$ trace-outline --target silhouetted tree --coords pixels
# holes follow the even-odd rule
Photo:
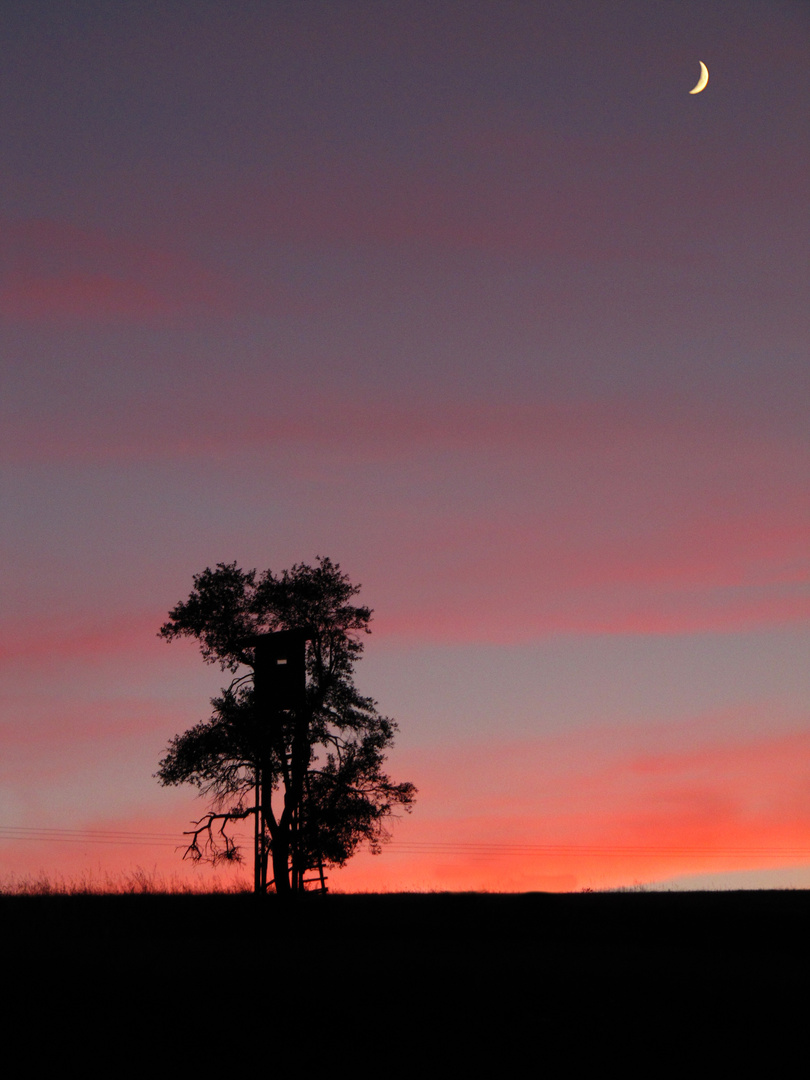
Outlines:
[[[212,700],[213,716],[172,740],[155,776],[164,785],[191,783],[212,799],[212,808],[195,825],[186,855],[196,859],[225,860],[242,858],[228,826],[255,815],[260,824],[262,849],[270,854],[276,892],[303,891],[305,873],[318,866],[342,866],[364,840],[376,853],[387,838],[386,821],[398,806],[410,811],[417,791],[411,783],[393,784],[383,770],[386,752],[393,744],[396,722],[379,714],[374,701],[357,693],[352,670],[363,650],[362,635],[369,633],[370,609],[350,603],[359,591],[330,559],[318,557],[315,566],[298,564],[278,575],[241,570],[234,564],[220,564],[195,576],[191,595],[173,609],[158,634],[167,640],[185,636],[198,640],[204,660],[236,674],[242,666],[249,669]],[[263,715],[254,694],[255,635],[283,630],[306,631],[306,691],[301,707]]]

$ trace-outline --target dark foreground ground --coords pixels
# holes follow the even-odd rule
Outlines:
[[[728,1054],[805,1044],[810,1016],[810,892],[788,891],[726,893],[329,895],[284,908],[275,897],[227,896],[0,897],[3,983],[11,998],[3,1011],[8,1034],[35,1019],[45,1053],[57,1050],[63,1063],[108,1056],[105,1073],[145,1052],[166,1069],[171,1058],[205,1074],[219,1057],[239,1072],[264,1058],[277,1071],[319,1062],[315,1070],[362,1075],[435,1075],[451,1068],[472,1075],[523,1072],[585,1071],[587,1062],[624,1062],[621,1071],[657,1075],[661,1062]]]

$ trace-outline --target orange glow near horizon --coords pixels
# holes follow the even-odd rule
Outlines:
[[[410,771],[420,779],[427,814],[416,812],[393,824],[393,840],[378,857],[362,851],[343,869],[329,872],[331,887],[339,891],[571,891],[651,884],[689,875],[759,871],[765,883],[771,870],[807,866],[807,873],[797,872],[797,881],[810,877],[810,825],[804,815],[805,764],[810,754],[810,734],[799,732],[737,746],[707,745],[701,749],[605,758],[602,753],[567,763],[564,740],[509,746],[496,762],[485,745],[464,755],[464,782],[453,778],[447,753],[434,754],[429,767]],[[22,835],[15,842],[0,836],[2,856],[15,855],[16,876],[61,876],[76,879],[95,874],[98,880],[130,877],[137,868],[178,888],[222,888],[240,880],[250,886],[250,839],[242,827],[244,863],[235,870],[213,870],[181,861],[182,830],[189,827],[176,808],[171,828],[164,819],[121,821],[115,833],[105,820],[82,829],[78,840],[68,835]],[[470,803],[470,791],[482,791],[476,806]]]
[[[547,845],[493,844],[393,841],[378,857],[362,851],[343,869],[328,871],[330,891],[341,892],[456,891],[514,892],[557,892],[625,888],[641,884],[650,887],[680,878],[704,876],[725,877],[747,870],[766,888],[773,871],[794,870],[794,887],[810,888],[810,830],[802,824],[792,829],[754,827],[712,831],[713,843],[701,847],[687,828],[663,844],[659,835],[652,845]],[[29,836],[17,842],[0,838],[0,861],[13,861],[13,870],[0,874],[0,888],[23,880],[75,884],[84,882],[98,891],[119,891],[126,883],[139,881],[172,891],[252,888],[249,843],[245,847],[245,862],[238,868],[215,869],[183,862],[169,840],[142,844],[132,840],[115,848],[116,840],[88,839],[80,842],[33,839]]]

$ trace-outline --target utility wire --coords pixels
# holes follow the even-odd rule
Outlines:
[[[386,854],[405,856],[414,855],[466,856],[495,858],[510,855],[565,857],[585,856],[604,857],[623,855],[739,856],[810,859],[810,846],[729,845],[581,844],[538,844],[499,842],[393,841],[382,848]],[[47,828],[0,825],[0,842],[15,841],[158,846],[181,848],[187,843],[183,835],[158,832],[140,832],[120,830]],[[236,842],[251,843],[253,837],[246,834],[235,834]]]
[[[182,835],[153,832],[138,832],[118,830],[65,829],[61,828],[42,828],[19,826],[0,826],[0,842],[16,840],[46,842],[128,844],[181,847],[186,843]],[[247,842],[248,836],[240,838]]]

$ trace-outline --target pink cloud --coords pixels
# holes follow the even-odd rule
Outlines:
[[[377,165],[335,162],[326,167],[322,164],[294,177],[277,176],[269,186],[232,194],[232,207],[223,215],[230,231],[250,230],[277,240],[306,245],[339,245],[354,248],[380,247],[425,248],[459,252],[481,251],[499,255],[579,253],[615,255],[613,242],[606,248],[585,228],[570,199],[552,196],[539,198],[530,219],[526,218],[522,201],[515,199],[509,183],[494,184],[469,176],[462,192],[453,177],[437,174],[435,170],[380,171]]]
[[[9,419],[3,440],[9,460],[68,460],[85,458],[191,456],[201,457],[245,450],[286,446],[305,459],[328,449],[330,456],[370,462],[384,462],[417,454],[461,451],[506,453],[530,448],[564,453],[583,445],[587,437],[602,432],[605,442],[636,442],[646,421],[620,406],[556,403],[530,405],[441,402],[421,402],[405,409],[384,401],[319,399],[315,396],[305,403],[281,399],[277,412],[251,408],[241,396],[232,423],[228,423],[228,402],[191,401],[192,406],[179,421],[163,400],[128,401],[121,415],[84,416],[78,433],[72,418],[37,418]],[[267,401],[267,387],[247,384],[245,399]]]
[[[656,144],[645,131],[636,137],[573,135],[539,127],[533,109],[481,118],[472,126],[437,127],[424,133],[421,157],[410,162],[346,155],[318,147],[317,155],[301,146],[266,182],[221,190],[215,212],[190,191],[185,208],[204,231],[225,232],[230,238],[250,235],[303,246],[398,249],[518,257],[566,256],[594,263],[668,264],[684,268],[695,265],[694,245],[685,243],[681,208],[688,197],[690,215],[727,239],[726,245],[701,251],[701,265],[724,264],[736,237],[751,237],[750,203],[774,200],[774,212],[788,213],[782,174],[776,196],[772,161],[743,151],[733,168],[740,182],[731,198],[724,182],[729,166],[727,146],[715,153],[705,147],[699,172],[692,167],[693,147],[688,137],[669,133]],[[804,151],[797,148],[792,176],[804,176]],[[801,240],[787,230],[780,240],[787,250],[797,246]]]
[[[156,636],[160,626],[166,617],[165,612],[148,613],[126,611],[113,616],[98,615],[93,617],[80,613],[61,615],[49,615],[46,624],[41,620],[15,618],[12,622],[0,623],[0,663],[6,666],[19,663],[40,664],[44,661],[77,659],[85,661],[120,655],[155,651]]]
[[[335,509],[337,533],[355,543],[346,510],[365,507],[369,495],[361,478],[355,486],[351,466],[401,464],[402,486],[374,491],[376,513],[363,538],[367,556],[384,588],[376,630],[385,637],[410,639],[518,641],[552,633],[676,633],[709,629],[729,630],[807,620],[810,598],[806,591],[810,509],[806,496],[807,449],[789,433],[774,433],[720,414],[688,416],[591,403],[522,405],[461,403],[392,408],[381,402],[314,404],[281,408],[277,418],[243,415],[237,425],[200,423],[196,416],[180,431],[146,403],[77,436],[48,423],[5,432],[10,460],[27,460],[29,453],[57,460],[207,457],[262,449],[284,459],[287,479],[328,481],[320,512],[327,521],[335,475],[341,475]],[[92,632],[67,635],[92,652]],[[6,648],[22,649],[9,638]]]
[[[0,310],[7,319],[28,321],[51,320],[101,321],[122,319],[135,321],[161,319],[178,311],[178,305],[158,290],[145,283],[108,276],[66,272],[62,277],[47,278],[42,276],[27,279],[18,275],[0,291]]]
[[[338,398],[314,392],[304,401],[291,392],[268,387],[262,377],[243,379],[243,390],[236,402],[213,400],[190,391],[187,409],[180,415],[162,398],[150,398],[148,392],[119,410],[83,417],[79,433],[73,417],[39,417],[9,418],[4,444],[10,460],[37,460],[83,458],[191,456],[201,457],[284,446],[305,462],[314,457],[369,463],[381,463],[438,454],[463,453],[486,464],[518,453],[528,468],[542,462],[576,461],[601,464],[603,468],[639,469],[646,462],[672,475],[682,460],[714,468],[787,469],[790,476],[807,456],[807,446],[784,431],[773,432],[719,409],[704,413],[699,404],[674,401],[653,406],[645,402],[540,400],[535,402],[503,401],[416,400],[404,407],[381,397]]]
[[[411,643],[516,645],[556,636],[607,635],[677,635],[710,632],[722,633],[752,630],[807,622],[810,617],[810,603],[805,599],[727,605],[727,610],[712,610],[711,606],[696,601],[680,614],[658,611],[654,602],[630,604],[618,602],[610,605],[583,602],[581,610],[564,613],[538,612],[534,617],[522,616],[506,611],[482,615],[480,607],[467,613],[420,609],[375,617],[375,632],[381,639],[395,645]]]
[[[100,230],[45,220],[18,221],[0,220],[3,258],[0,262],[0,314],[11,320],[47,322],[81,321],[94,323],[127,322],[158,324],[203,313],[228,311],[232,293],[227,282],[198,261],[179,251],[151,245],[135,239],[110,235]]]
[[[743,498],[734,513],[716,520],[714,507],[688,493],[660,502],[651,513],[642,492],[615,508],[621,535],[616,536],[616,520],[604,522],[597,512],[547,507],[543,513],[524,514],[506,505],[492,514],[497,522],[437,513],[428,533],[426,527],[398,538],[395,546],[400,579],[386,588],[386,604],[381,604],[375,628],[384,638],[513,642],[560,633],[682,633],[709,630],[727,631],[806,621],[810,616],[806,554],[810,528],[806,509],[789,501],[769,516]]]

